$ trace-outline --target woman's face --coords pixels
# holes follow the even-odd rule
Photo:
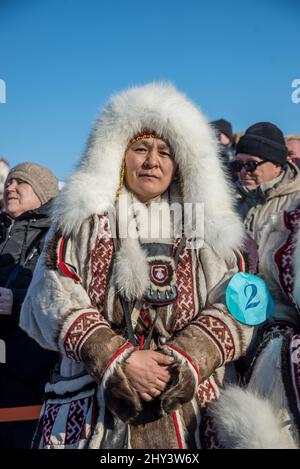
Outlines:
[[[156,198],[166,191],[172,181],[176,166],[171,148],[162,139],[151,137],[146,137],[131,144],[128,148],[125,154],[125,181],[126,187],[134,193],[144,203],[148,202]]]
[[[9,214],[11,217],[15,218],[27,211],[35,209],[40,207],[41,203],[39,199],[33,190],[30,184],[26,183],[19,179],[12,178],[7,181],[6,182],[4,190],[4,204],[5,212]]]

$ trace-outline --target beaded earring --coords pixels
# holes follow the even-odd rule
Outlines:
[[[120,172],[120,176],[119,185],[116,194],[116,199],[117,201],[119,197],[123,186],[125,174],[125,161],[123,160]]]
[[[183,199],[184,195],[184,181],[181,173],[180,172],[179,179],[179,186],[180,194],[182,197]]]

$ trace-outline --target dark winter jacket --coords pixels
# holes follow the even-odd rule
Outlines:
[[[42,250],[46,234],[51,224],[50,215],[51,201],[38,209],[26,212],[14,219],[2,212],[0,216],[0,286],[11,289],[13,293],[13,309],[11,315],[0,315],[0,339],[4,341],[6,350],[6,363],[0,363],[0,407],[9,407],[39,404],[42,400],[44,384],[49,379],[49,375],[57,360],[57,354],[43,349],[22,330],[18,327],[21,306],[32,278],[33,272],[39,256]]]

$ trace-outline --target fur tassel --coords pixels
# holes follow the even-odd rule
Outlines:
[[[149,272],[146,256],[138,241],[138,240],[127,238],[122,241],[122,246],[116,255],[115,270],[115,276],[117,288],[120,293],[130,301],[136,298],[140,298],[142,296],[149,284]]]
[[[269,401],[260,397],[256,394],[250,391],[244,390],[237,386],[231,386],[221,393],[219,400],[211,404],[211,411],[217,431],[218,439],[223,447],[229,449],[296,449],[297,447],[279,412],[274,409]]]

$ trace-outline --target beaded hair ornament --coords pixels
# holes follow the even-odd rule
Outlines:
[[[168,145],[171,149],[171,146],[167,140],[163,137],[157,134],[155,131],[146,128],[136,134],[130,139],[126,149],[125,153],[129,147],[130,146],[134,143],[145,138],[158,138],[164,140]],[[120,180],[119,185],[117,190],[116,199],[118,199],[123,186],[125,174],[125,160],[123,160],[120,172]],[[181,194],[183,194],[183,180],[180,174],[179,178],[179,182],[180,190]]]

